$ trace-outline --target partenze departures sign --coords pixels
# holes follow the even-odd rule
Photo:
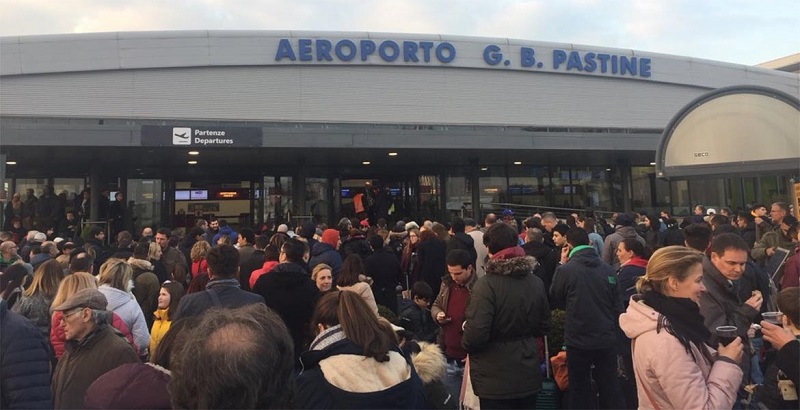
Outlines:
[[[453,42],[441,41],[405,41],[363,39],[357,40],[345,39],[333,40],[318,38],[281,38],[278,42],[274,60],[279,63],[346,64],[385,64],[422,65],[426,64],[447,65],[458,65],[458,58],[471,60],[480,59],[486,66],[524,70],[549,72],[588,73],[622,77],[651,78],[651,58],[596,51],[584,51],[550,48],[544,50],[526,46],[520,46],[489,44],[484,46],[482,50],[469,50],[470,54],[461,53]]]

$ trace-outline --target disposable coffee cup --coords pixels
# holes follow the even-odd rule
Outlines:
[[[737,336],[737,332],[738,328],[735,326],[720,326],[716,328],[716,334],[721,344],[726,346],[735,340]]]
[[[766,312],[762,314],[762,316],[763,320],[770,323],[778,326],[782,326],[782,319],[783,313],[781,312]]]

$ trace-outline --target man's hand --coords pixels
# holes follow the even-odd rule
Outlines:
[[[775,253],[775,248],[773,247],[769,247],[771,248],[767,248],[765,252],[768,257],[770,257],[774,255]]]
[[[761,306],[763,302],[763,300],[762,296],[760,292],[756,293],[754,291],[754,294],[744,303],[747,305],[751,307],[757,311],[760,311]]]
[[[563,264],[567,263],[568,259],[569,251],[570,253],[571,249],[568,245],[566,245],[562,247],[561,252],[561,256],[560,263]]]
[[[452,320],[450,319],[449,321],[444,312],[439,312],[436,317],[436,321],[441,325],[443,325],[450,322]]]
[[[786,343],[793,341],[795,337],[789,330],[765,321],[761,321],[762,330],[761,328],[763,338],[771,344],[776,350],[780,350]]]

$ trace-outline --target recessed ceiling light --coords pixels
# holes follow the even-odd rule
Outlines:
[[[17,162],[15,161],[8,161],[7,160],[6,165],[17,165]]]
[[[372,163],[369,161],[363,161],[362,164],[365,165],[369,165]]]
[[[188,164],[193,165],[197,164],[199,162],[197,161],[191,160],[193,161],[188,161]]]
[[[394,157],[398,155],[398,153],[396,152],[390,152],[387,154],[391,157]]]
[[[199,151],[189,151],[188,154],[191,155],[199,155]]]
[[[486,171],[490,168],[486,167],[483,167],[482,166],[481,171]]]
[[[607,168],[606,171],[611,171],[611,168]]]
[[[516,161],[515,160],[514,165],[520,165],[523,163],[520,161]]]
[[[651,162],[650,164],[651,166],[655,166],[657,164],[655,162]]]

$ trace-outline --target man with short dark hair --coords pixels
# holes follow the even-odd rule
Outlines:
[[[616,227],[614,232],[606,237],[604,241],[602,260],[616,269],[620,268],[620,263],[616,253],[619,243],[626,239],[634,239],[638,241],[644,246],[646,246],[646,242],[636,231],[634,227],[635,221],[633,216],[629,213],[619,213],[616,219]]]
[[[239,252],[232,245],[222,245],[211,248],[206,258],[208,272],[210,279],[205,291],[195,293],[184,296],[180,301],[172,321],[183,317],[201,315],[210,308],[217,307],[236,308],[255,303],[265,303],[263,297],[241,290],[238,278],[239,266]]]
[[[547,292],[541,279],[533,274],[537,264],[534,258],[527,256],[519,245],[517,229],[509,223],[493,225],[485,234],[484,238],[490,258],[486,265],[486,275],[474,285],[466,311],[463,327],[462,345],[470,356],[470,376],[475,394],[479,397],[481,408],[487,409],[502,408],[533,408],[536,404],[536,395],[541,388],[542,382],[536,338],[548,333],[550,325],[550,310],[547,299]]]
[[[691,224],[685,227],[683,231],[684,241],[686,247],[705,253],[711,242],[712,235],[712,231],[709,225],[705,223],[701,223],[697,224]]]
[[[743,304],[738,294],[738,281],[742,276],[748,261],[748,247],[742,238],[735,234],[725,233],[715,237],[707,254],[703,260],[703,275],[702,280],[706,290],[701,293],[699,306],[706,326],[711,332],[711,338],[708,342],[710,346],[715,347],[720,343],[715,333],[717,326],[731,325],[737,327],[737,332],[746,346],[749,340],[747,332],[758,316],[763,302],[761,292],[754,291]],[[751,355],[747,348],[740,364],[744,373],[742,385],[748,385],[750,379]]]
[[[180,283],[184,283],[188,269],[186,260],[183,254],[176,248],[169,246],[169,240],[172,232],[167,228],[161,228],[156,231],[155,239],[156,243],[161,247],[162,252],[161,261],[171,279]]]
[[[137,355],[132,346],[108,325],[111,313],[105,310],[108,303],[106,297],[97,289],[82,289],[60,305],[53,308],[53,311],[63,312],[62,323],[66,340],[65,351],[53,373],[52,391],[55,409],[68,409],[83,408],[86,391],[97,378],[120,365],[139,362]]]
[[[69,273],[71,274],[79,272],[83,272],[91,274],[95,274],[94,265],[94,261],[92,257],[88,254],[84,252],[80,252],[71,259],[69,265]]]
[[[292,341],[285,325],[275,313],[261,304],[255,304],[236,309],[224,309],[214,310],[205,315],[197,327],[189,331],[185,344],[175,356],[169,388],[174,408],[203,409],[289,408],[294,385]]]
[[[616,368],[617,320],[622,308],[617,297],[615,269],[600,259],[590,244],[588,233],[580,228],[571,228],[566,233],[567,246],[562,248],[561,265],[556,269],[550,293],[550,300],[553,307],[567,311],[564,337],[569,357],[568,368],[570,387],[570,408],[593,408],[593,395],[591,385],[591,367],[595,366],[595,377],[600,398],[600,407],[614,409],[625,407],[621,397],[621,389],[617,382]]]
[[[86,240],[84,247],[93,259],[94,261],[94,271],[99,273],[99,267],[105,262],[106,258],[105,251],[106,247],[104,242],[105,238],[105,231],[100,227],[95,225],[90,227],[89,234],[89,239]]]
[[[250,279],[252,272],[262,268],[266,258],[265,250],[269,243],[269,238],[264,235],[260,235],[255,238],[254,249],[251,255],[241,261],[239,277],[242,289],[249,291],[251,290],[250,283]],[[240,248],[240,256],[242,256],[242,249]]]
[[[305,350],[306,344],[311,340],[310,325],[311,317],[320,294],[315,284],[311,279],[305,257],[307,257],[307,244],[297,239],[289,239],[281,247],[278,266],[268,273],[258,278],[253,287],[253,292],[263,297],[269,307],[275,310],[285,322],[294,342],[295,350],[295,358],[299,358],[299,354]]]
[[[255,248],[253,247],[255,240],[255,234],[252,228],[242,228],[238,234],[237,239],[237,246],[240,253],[240,260],[242,263],[248,259],[250,255],[254,252]]]

